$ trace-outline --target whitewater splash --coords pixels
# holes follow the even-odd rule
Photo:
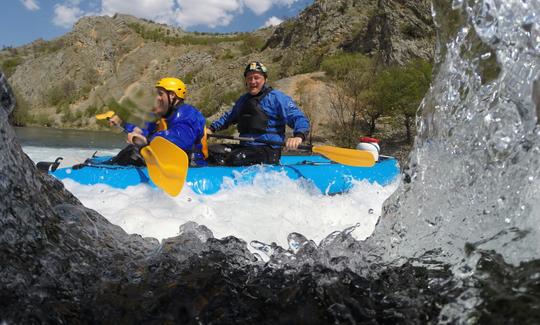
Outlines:
[[[540,205],[540,131],[538,127],[540,58],[540,1],[505,0],[455,1],[433,1],[434,19],[439,29],[436,74],[432,87],[422,104],[415,147],[406,173],[410,182],[402,185],[387,205],[389,213],[383,216],[371,242],[385,260],[390,261],[400,258],[420,257],[426,253],[432,258],[454,264],[471,263],[473,268],[476,258],[468,259],[470,253],[476,249],[493,250],[503,256],[506,261],[514,264],[540,258]]]
[[[237,185],[213,195],[197,195],[187,188],[177,197],[171,197],[161,191],[146,184],[130,187],[126,189],[115,189],[103,184],[90,186],[81,185],[71,180],[64,180],[65,187],[76,196],[85,206],[97,211],[111,222],[122,227],[127,232],[155,238],[160,240],[178,235],[180,226],[190,221],[207,226],[217,238],[232,236],[251,242],[255,240],[269,244],[273,242],[283,247],[288,245],[287,236],[293,232],[299,232],[318,243],[330,233],[353,227],[352,236],[361,241],[371,234],[381,212],[383,201],[397,188],[397,182],[384,187],[366,182],[357,182],[352,190],[344,195],[329,196],[323,195],[298,181],[294,181],[279,173],[264,173],[257,176],[253,184]],[[53,148],[28,146],[22,149],[35,161],[52,161],[57,155],[65,157],[64,166],[80,163],[95,152],[87,149]],[[115,150],[104,150],[98,154],[115,155]]]

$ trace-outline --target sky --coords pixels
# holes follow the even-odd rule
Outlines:
[[[137,17],[149,19],[154,21],[180,27],[188,31],[213,32],[219,32],[223,33],[241,31],[251,31],[270,25],[277,25],[286,18],[295,16],[302,10],[313,2],[313,0],[56,0],[0,0],[0,48],[8,46],[17,47],[31,42],[39,38],[49,40],[62,35],[70,31],[74,23],[81,17],[91,15],[107,15],[111,16],[115,13],[130,14]]]

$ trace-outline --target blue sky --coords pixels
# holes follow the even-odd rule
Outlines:
[[[189,31],[220,32],[251,31],[269,24],[276,24],[285,18],[294,16],[314,1],[312,0],[57,0],[0,0],[0,47],[7,46],[18,46],[29,43],[36,39],[41,38],[48,40],[64,34],[71,30],[72,25],[81,17],[87,15],[111,15],[117,12],[124,13],[184,28]]]

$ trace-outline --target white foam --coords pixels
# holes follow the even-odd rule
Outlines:
[[[42,161],[54,161],[58,157],[64,157],[59,168],[72,166],[72,165],[84,162],[84,160],[92,156],[97,150],[97,154],[103,156],[111,155],[116,155],[120,149],[107,149],[99,150],[83,148],[54,148],[46,147],[28,146],[24,146],[23,151],[36,163]]]
[[[106,185],[85,186],[70,180],[64,182],[66,188],[78,197],[84,205],[97,211],[113,223],[122,227],[126,232],[161,239],[177,235],[179,226],[190,220],[206,226],[212,230],[215,237],[220,238],[231,235],[247,241],[256,240],[267,243],[275,242],[283,247],[287,247],[287,234],[297,231],[317,243],[333,231],[345,229],[356,224],[360,225],[352,234],[358,239],[363,239],[371,234],[381,212],[382,203],[396,189],[397,183],[385,187],[365,182],[358,182],[351,192],[343,195],[329,196],[321,195],[301,182],[296,182],[279,173],[258,174],[253,184],[237,186],[219,192],[213,195],[197,195],[186,187],[179,196],[173,198],[159,190],[146,185],[133,186],[123,190],[113,188]],[[27,147],[25,151],[32,152]]]

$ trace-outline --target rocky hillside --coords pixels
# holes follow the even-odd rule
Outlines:
[[[358,52],[371,56],[379,56],[382,62],[386,64],[402,64],[413,58],[431,59],[433,55],[434,27],[432,23],[430,1],[382,0],[319,0],[305,10],[296,18],[281,24],[267,41],[265,48],[278,49],[288,52],[301,53],[300,59],[308,70],[310,64],[315,67],[324,56],[340,51]],[[289,60],[293,61],[299,56],[289,56]]]
[[[325,114],[328,110],[328,98],[323,98],[327,93],[324,78],[316,74],[302,77],[301,74],[317,72],[323,59],[330,54],[344,52],[358,52],[381,59],[386,64],[401,64],[414,57],[432,58],[434,33],[430,13],[429,1],[381,0],[317,0],[297,17],[286,21],[276,28],[268,28],[249,33],[222,34],[189,33],[180,29],[125,15],[110,17],[86,17],[81,19],[68,34],[51,41],[38,40],[26,46],[0,51],[0,62],[16,94],[19,103],[12,121],[24,124],[37,124],[58,127],[97,128],[94,113],[112,108],[136,122],[145,118],[145,112],[152,103],[155,81],[164,76],[178,76],[186,82],[190,92],[189,101],[195,104],[208,116],[229,107],[243,90],[241,72],[245,63],[251,60],[261,60],[269,66],[271,82],[279,88],[283,86],[285,91],[309,107],[304,109],[318,112],[319,128],[327,126]],[[305,91],[320,94],[315,100]],[[328,128],[320,134],[332,133]]]

